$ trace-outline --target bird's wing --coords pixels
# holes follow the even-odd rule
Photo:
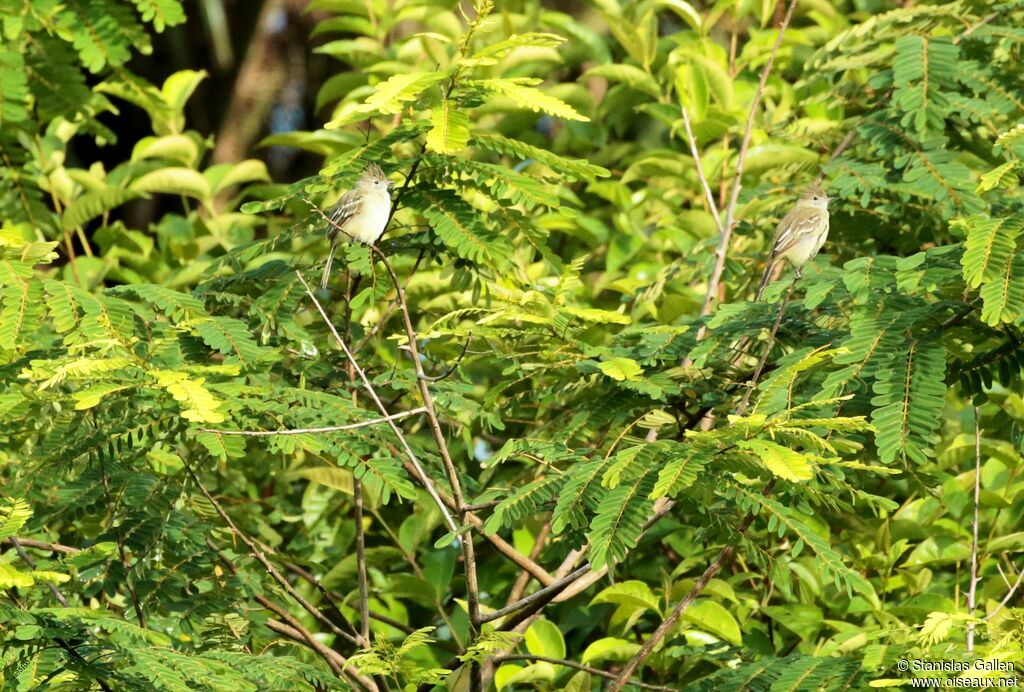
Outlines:
[[[344,228],[345,224],[348,220],[359,212],[362,207],[364,199],[364,195],[360,194],[357,190],[350,190],[341,197],[333,209],[330,215],[332,226],[329,230],[329,235],[332,237],[337,234],[339,228]]]
[[[827,211],[812,207],[798,207],[790,211],[779,223],[776,229],[776,236],[772,252],[772,256],[780,256],[793,247],[793,245],[808,233],[820,231],[827,222]]]

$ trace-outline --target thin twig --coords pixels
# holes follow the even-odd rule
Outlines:
[[[383,327],[398,308],[397,299],[390,302],[383,312],[375,325],[353,348],[353,353],[358,354],[365,346]],[[421,249],[405,283],[403,288],[408,288],[425,255],[425,249]]]
[[[495,547],[501,553],[521,569],[528,572],[544,586],[552,584],[556,579],[542,567],[527,556],[521,553],[496,533],[489,534],[484,532],[483,537]],[[473,526],[475,530],[483,526],[484,521],[471,511],[475,506],[465,505],[465,524]],[[443,502],[452,510],[456,510],[455,501],[442,489],[438,489],[439,494]],[[405,462],[405,468],[415,475],[415,468]]]
[[[984,622],[991,619],[1009,602],[1024,579],[1024,568],[1019,573],[1017,578],[1013,585],[1009,587],[1008,592],[993,611],[983,618]]]
[[[709,182],[704,172],[696,139],[693,133],[688,111],[685,104],[681,102],[681,112],[687,139],[694,162],[697,175],[703,189],[709,209],[713,217],[720,234],[724,235],[725,231]]]
[[[715,254],[715,262],[709,282],[704,302],[701,311],[702,315],[710,314],[713,301],[718,291],[735,220],[735,213],[742,181],[743,167],[752,136],[753,126],[757,111],[778,51],[798,0],[791,0],[780,25],[777,36],[767,62],[762,70],[759,82],[749,111],[742,142],[737,159],[729,201],[726,210],[724,225]]]
[[[755,388],[764,369],[767,359],[774,344],[776,335],[787,306],[795,287],[796,281],[796,277],[790,285],[778,310],[777,315],[754,373],[741,401],[737,408],[735,415],[742,415],[748,406],[750,397]]]
[[[436,382],[444,380],[452,374],[462,362],[472,338],[472,332],[469,332],[466,340],[456,360],[453,364],[446,368],[442,374],[434,376],[423,375],[423,379],[430,382]]]
[[[336,676],[352,680],[360,687],[371,692],[378,692],[379,688],[374,681],[352,670],[346,670],[348,662],[344,656],[323,644],[307,629],[303,627],[299,621],[282,609],[278,614],[285,619],[285,623],[272,619],[266,620],[268,628],[293,640],[307,645],[323,658]]]
[[[332,607],[340,613],[340,607],[336,601],[345,599],[341,594],[327,589],[323,585],[320,579],[298,564],[289,562],[284,565],[288,570],[305,580],[315,587]],[[409,634],[416,630],[408,625],[371,610],[370,615],[371,619],[381,622]]]
[[[241,531],[219,503],[202,483],[190,465],[186,461],[183,467],[204,496],[211,504],[233,535],[247,547],[250,553],[264,568],[267,572],[297,603],[318,620],[324,624],[336,635],[358,647],[361,643],[356,637],[342,630],[319,609],[298,592],[270,561],[258,544]]]
[[[736,543],[730,543],[723,548],[715,559],[706,569],[687,593],[634,656],[619,673],[617,678],[610,688],[610,692],[619,692],[625,685],[630,683],[630,678],[643,661],[649,656],[674,626],[682,614],[702,592],[707,585],[730,560],[735,551]],[[741,535],[748,530],[755,517],[754,512],[749,512],[744,519],[739,531]],[[768,483],[763,492],[765,496],[769,495],[774,485],[774,479]]]
[[[968,595],[968,613],[973,617],[976,606],[976,592],[979,579],[978,572],[979,524],[980,493],[981,455],[980,443],[981,437],[979,408],[976,404],[973,408],[975,422],[974,439],[975,454],[973,508],[971,554],[971,568]],[[967,626],[966,650],[971,653],[974,649],[975,629],[975,622],[971,621]]]
[[[62,638],[55,637],[54,641],[67,652],[70,657],[74,659],[85,668],[92,668],[91,664],[83,658],[73,646]],[[9,542],[15,549],[20,558],[32,569],[36,570],[36,564],[33,558],[24,550],[22,541],[15,537],[10,537],[4,542]],[[68,602],[59,589],[48,580],[46,584],[53,595],[63,607],[69,607]],[[104,692],[109,692],[111,688],[107,684],[102,678],[94,677],[95,681]]]
[[[538,603],[545,604],[577,579],[587,573],[591,568],[589,561],[563,578],[546,587],[542,588],[512,604],[489,614],[482,618],[483,623],[491,622]],[[504,625],[501,629],[507,629]]]
[[[558,602],[566,600],[607,573],[607,566],[595,571],[591,569],[590,562],[586,562],[578,568],[573,569],[573,565],[584,553],[583,549],[570,554],[559,569],[558,573],[564,575],[537,591],[487,616],[485,623],[528,607],[541,600],[545,604],[552,601]],[[675,503],[669,499],[655,504],[655,512],[642,526],[641,537],[653,526],[671,511]]]
[[[363,640],[369,645],[370,639],[370,625],[369,602],[365,540],[365,532],[363,524],[363,507],[362,482],[353,475],[354,531],[355,535],[357,566],[357,581],[359,598],[360,632]],[[345,341],[351,340],[351,327],[352,309],[351,304],[352,294],[358,286],[358,277],[354,282],[349,271],[346,290]],[[353,361],[349,359],[346,369],[349,383],[355,379],[355,371]],[[358,390],[352,390],[352,405],[358,407]],[[387,685],[382,679],[378,679],[378,684],[386,689]]]
[[[498,657],[493,661],[497,664],[507,661],[539,661],[567,667],[611,680],[616,680],[616,674],[569,660],[529,654],[511,654]],[[676,688],[648,684],[633,680],[628,683],[642,689],[669,692],[673,692]]]
[[[80,549],[60,544],[41,541],[30,539],[14,537],[10,537],[0,540],[0,543],[7,544],[14,546],[18,544],[24,547],[64,554],[77,554]]]
[[[102,483],[106,502],[111,511],[110,527],[114,534],[122,567],[125,572],[125,582],[140,628],[147,629],[143,611],[131,575],[131,564],[127,557],[124,545],[123,536],[116,522],[116,512],[117,506],[112,500],[110,495],[109,480],[106,471],[106,466],[101,457],[101,462],[100,466]]]
[[[514,583],[507,600],[506,605],[513,603],[521,597],[531,578],[529,571],[523,570],[519,575]],[[550,533],[551,529],[551,523],[549,519],[542,526],[535,540],[529,556],[531,560],[536,561],[539,556]]]
[[[308,284],[298,271],[295,272],[299,280],[337,342],[353,366],[363,383],[364,387],[394,433],[399,440],[405,453],[413,465],[420,480],[436,504],[450,529],[454,532],[458,531],[458,526],[441,499],[434,484],[426,473],[401,430],[389,418],[389,414],[366,374],[356,361],[353,354],[338,332]]]
[[[370,247],[385,267],[395,287],[406,331],[412,361],[415,371],[423,405],[427,408],[426,414],[445,468],[460,519],[464,524],[466,520],[465,503],[457,470],[450,454],[431,395],[417,345],[417,337],[403,288],[394,270],[385,254],[375,246]],[[475,637],[479,632],[481,621],[479,605],[479,589],[476,570],[475,552],[472,533],[466,533],[461,541],[467,585],[467,602],[472,635]],[[471,666],[472,672],[471,689],[479,689],[479,667],[475,664]]]
[[[224,435],[245,436],[262,436],[291,435],[345,431],[366,427],[401,419],[420,414],[426,411],[426,407],[419,407],[408,411],[401,412],[370,420],[342,425],[300,429],[288,429],[269,431],[224,430],[212,429],[201,429],[199,431]]]

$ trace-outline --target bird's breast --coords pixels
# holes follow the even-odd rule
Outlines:
[[[346,225],[346,231],[362,242],[369,244],[375,243],[385,229],[390,212],[391,204],[390,197],[385,193],[372,193],[367,196],[358,213],[353,216]]]

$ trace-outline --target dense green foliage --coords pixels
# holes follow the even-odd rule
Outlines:
[[[318,176],[274,185],[259,160],[205,166],[212,141],[187,127],[181,111],[204,74],[179,71],[157,88],[126,71],[132,50],[147,50],[147,33],[184,20],[177,0],[0,1],[0,372],[0,677],[10,689],[253,689],[478,687],[592,690],[616,675],[689,592],[688,607],[632,678],[671,689],[837,690],[906,683],[899,659],[1022,660],[1024,612],[1015,589],[1024,453],[1024,258],[1022,2],[799,2],[790,21],[787,2],[597,1],[578,17],[527,1],[462,11],[450,3],[319,0],[321,52],[340,61],[316,99],[331,112],[322,130],[272,135],[263,144],[301,148],[325,156]],[[327,209],[371,161],[396,181],[396,212],[378,252],[346,244],[329,291],[313,294],[326,253]],[[752,303],[775,222],[820,172],[833,199],[831,239],[798,283],[785,275]],[[153,130],[111,171],[66,156],[73,138],[113,139],[102,115],[126,108],[149,117]],[[167,195],[181,206],[146,228],[132,228],[126,204]],[[721,227],[735,219],[720,286],[711,285]],[[971,579],[973,521],[977,526],[978,596]],[[489,614],[536,593],[548,594],[498,617]],[[246,436],[227,432],[306,431]]]

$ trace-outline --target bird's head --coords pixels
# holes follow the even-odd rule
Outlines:
[[[829,201],[829,197],[825,191],[819,184],[815,183],[807,187],[802,193],[797,205],[803,207],[810,207],[822,209],[827,209]]]
[[[356,187],[364,191],[386,191],[392,183],[387,178],[378,164],[372,163],[365,168],[357,182]]]

